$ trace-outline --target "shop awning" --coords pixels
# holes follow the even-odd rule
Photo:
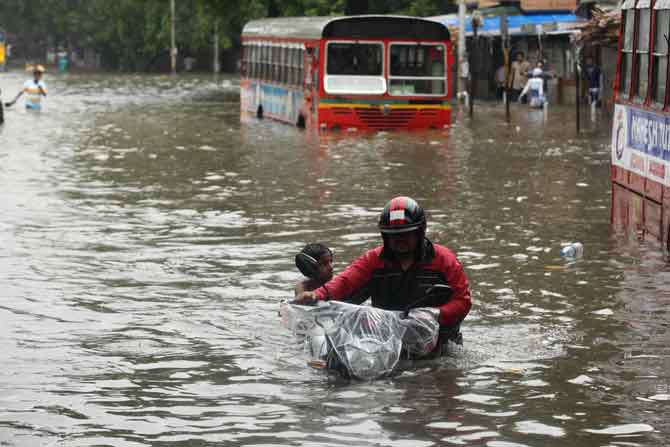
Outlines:
[[[553,14],[529,14],[507,15],[509,36],[518,36],[544,34],[569,34],[578,32],[580,25],[588,21],[571,13],[555,13]],[[483,16],[483,25],[478,28],[478,35],[500,36],[501,32],[501,16]],[[459,22],[457,13],[449,15],[430,17],[431,20],[437,21],[451,28],[458,27]],[[471,15],[467,15],[465,21],[466,36],[473,36],[471,19]]]

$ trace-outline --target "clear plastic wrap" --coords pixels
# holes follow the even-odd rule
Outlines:
[[[370,380],[385,376],[392,372],[403,354],[409,357],[420,357],[430,354],[436,346],[439,332],[439,309],[429,308],[412,309],[404,319],[403,312],[385,310],[368,306],[361,306],[334,301],[328,302],[318,302],[313,306],[296,305],[286,302],[282,303],[280,310],[282,325],[291,331],[303,344],[313,367],[338,371],[348,377],[364,380]]]
[[[403,338],[403,350],[411,357],[421,357],[430,355],[437,345],[438,341],[440,327],[439,322],[439,308],[416,308],[409,311],[408,317],[401,320],[402,324],[407,328]]]

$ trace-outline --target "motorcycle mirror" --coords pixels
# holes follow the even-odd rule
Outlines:
[[[311,279],[317,279],[319,275],[319,265],[318,261],[311,256],[303,252],[297,254],[295,258],[295,262],[297,267],[303,275]]]

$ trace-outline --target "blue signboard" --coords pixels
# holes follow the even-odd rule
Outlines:
[[[670,116],[659,114],[616,103],[614,111],[611,148],[611,155],[612,165],[637,174],[666,186],[670,186]]]
[[[628,138],[627,142],[629,147],[648,155],[666,161],[670,161],[670,116],[662,115],[648,112],[633,108],[628,108],[628,115],[627,132]]]

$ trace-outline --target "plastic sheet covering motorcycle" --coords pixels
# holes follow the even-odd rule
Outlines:
[[[390,311],[368,306],[362,306],[335,301],[319,301],[309,306],[282,302],[280,308],[281,324],[290,331],[302,345],[308,359],[308,364],[314,368],[340,373],[343,377],[364,380],[370,380],[391,375],[401,358],[419,358],[431,355],[437,344],[439,332],[439,308],[417,308],[406,311]]]

